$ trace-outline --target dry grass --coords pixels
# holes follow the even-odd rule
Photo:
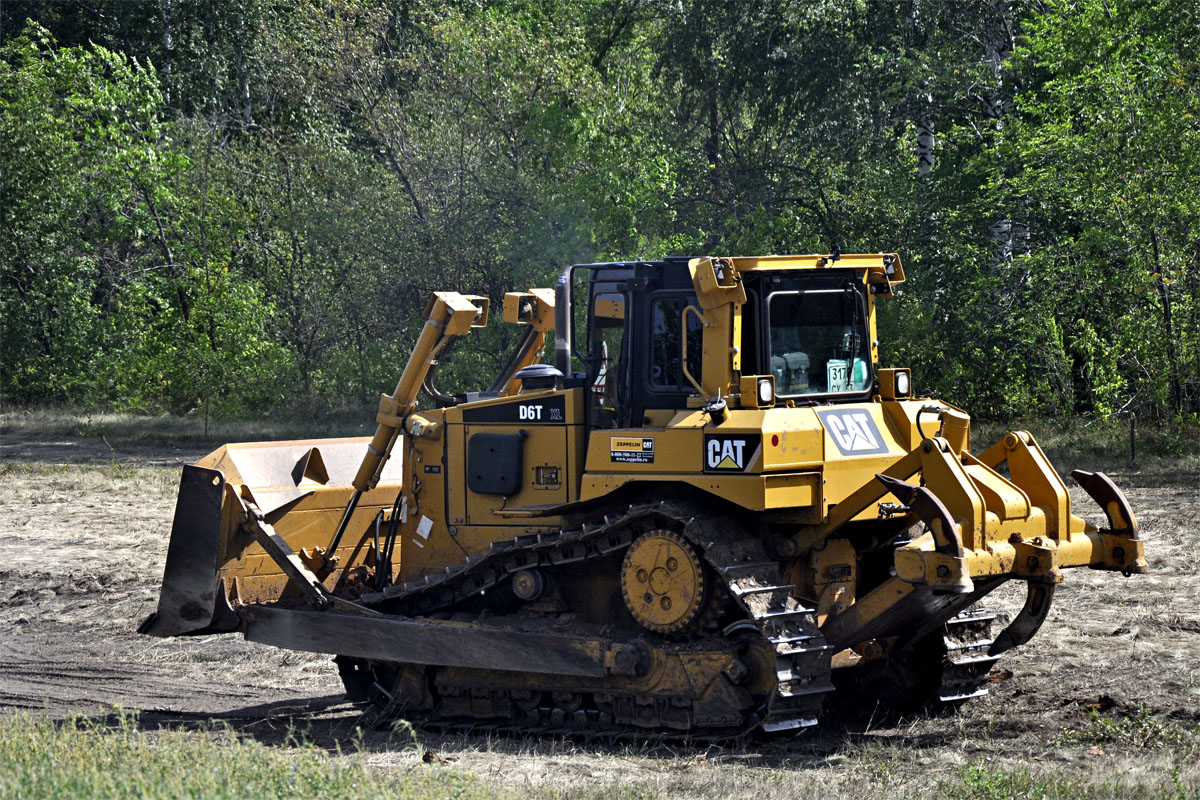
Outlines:
[[[427,740],[426,744],[499,791],[516,789],[520,794],[537,798],[591,797],[606,798],[821,797],[867,799],[936,796],[971,798],[1029,797],[1172,798],[1195,796],[1200,789],[1200,774],[1193,765],[1195,732],[1173,725],[1178,737],[1162,748],[1128,747],[1125,740],[1104,739],[1107,749],[1090,742],[1058,743],[1031,736],[1015,741],[1004,732],[990,732],[971,722],[949,720],[950,733],[931,734],[919,723],[904,731],[843,731],[839,737],[820,736],[820,742],[748,743],[732,748],[603,747],[559,742],[510,742],[467,738]],[[384,753],[373,758],[374,764],[398,766],[396,757]]]
[[[45,707],[58,717],[115,702],[144,710],[138,724],[145,732],[185,730],[217,719],[285,759],[296,735],[334,756],[351,750],[367,772],[403,777],[430,767],[421,756],[432,749],[462,776],[469,797],[500,793],[540,797],[784,797],[879,798],[925,796],[984,798],[1128,797],[1175,798],[1200,796],[1200,566],[1200,460],[1195,453],[1163,453],[1130,469],[1119,452],[1110,458],[1040,433],[1057,467],[1105,468],[1125,488],[1142,523],[1152,572],[1132,578],[1086,570],[1069,570],[1043,631],[1027,646],[1007,656],[990,694],[949,715],[830,720],[815,732],[777,741],[749,741],[733,747],[618,745],[569,740],[437,735],[417,730],[417,748],[411,736],[388,732],[355,733],[356,712],[335,702],[340,684],[327,658],[258,647],[231,636],[149,641],[132,630],[155,606],[178,478],[177,466],[212,447],[203,441],[171,450],[171,420],[157,433],[141,436],[132,422],[102,419],[103,437],[40,429],[36,416],[15,424],[10,413],[0,416],[0,482],[0,624],[6,632],[0,655],[0,702],[8,709]],[[999,610],[1015,611],[1024,597],[1013,590],[992,597]],[[1099,520],[1090,500],[1075,488],[1074,510]],[[458,784],[434,784],[453,795]],[[309,428],[281,435],[312,435]]]
[[[497,796],[493,788],[484,789],[476,779],[452,768],[429,768],[374,772],[357,755],[332,756],[314,747],[294,742],[284,747],[270,747],[240,737],[229,727],[213,726],[200,732],[170,731],[149,735],[139,727],[136,715],[116,713],[100,719],[72,718],[59,723],[17,715],[0,719],[0,799],[34,798],[143,799],[194,797],[212,798],[304,798],[384,797],[413,800],[453,797],[468,800]]]
[[[199,446],[239,441],[264,441],[300,438],[370,435],[376,427],[371,413],[353,415],[339,414],[291,419],[275,416],[239,420],[210,419],[206,437],[203,416],[142,415],[125,412],[107,412],[57,408],[17,409],[0,410],[0,435],[15,437],[60,437],[72,439],[106,439],[113,444],[150,443]]]

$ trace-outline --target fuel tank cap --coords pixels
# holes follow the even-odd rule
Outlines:
[[[513,377],[522,381],[521,390],[547,389],[554,388],[562,379],[563,373],[553,365],[545,364],[533,364],[518,370]]]

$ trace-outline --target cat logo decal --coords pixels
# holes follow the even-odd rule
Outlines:
[[[761,434],[706,434],[704,438],[704,471],[717,472],[737,471],[742,472],[748,471],[759,462],[761,453]]]

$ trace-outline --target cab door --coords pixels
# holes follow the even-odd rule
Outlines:
[[[587,377],[589,417],[589,426],[593,429],[629,427],[631,416],[631,383],[628,333],[632,306],[625,292],[615,284],[596,283],[589,308],[588,343],[589,360]]]

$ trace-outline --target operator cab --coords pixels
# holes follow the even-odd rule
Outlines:
[[[831,271],[817,274],[785,275],[776,274],[756,275],[752,273],[746,277],[748,304],[743,309],[743,316],[762,316],[758,325],[743,326],[744,373],[752,374],[770,374],[775,377],[776,397],[798,401],[817,400],[832,401],[848,397],[859,399],[872,388],[870,337],[864,284],[852,273],[837,275]]]
[[[626,428],[662,424],[677,410],[698,406],[702,393],[704,350],[704,320],[686,257],[659,261],[580,265],[569,270],[574,316],[572,347],[574,378],[587,387],[591,428]],[[773,375],[775,404],[809,404],[857,401],[870,397],[874,387],[869,302],[862,272],[834,267],[819,269],[741,272],[747,300],[740,308],[740,375]]]

